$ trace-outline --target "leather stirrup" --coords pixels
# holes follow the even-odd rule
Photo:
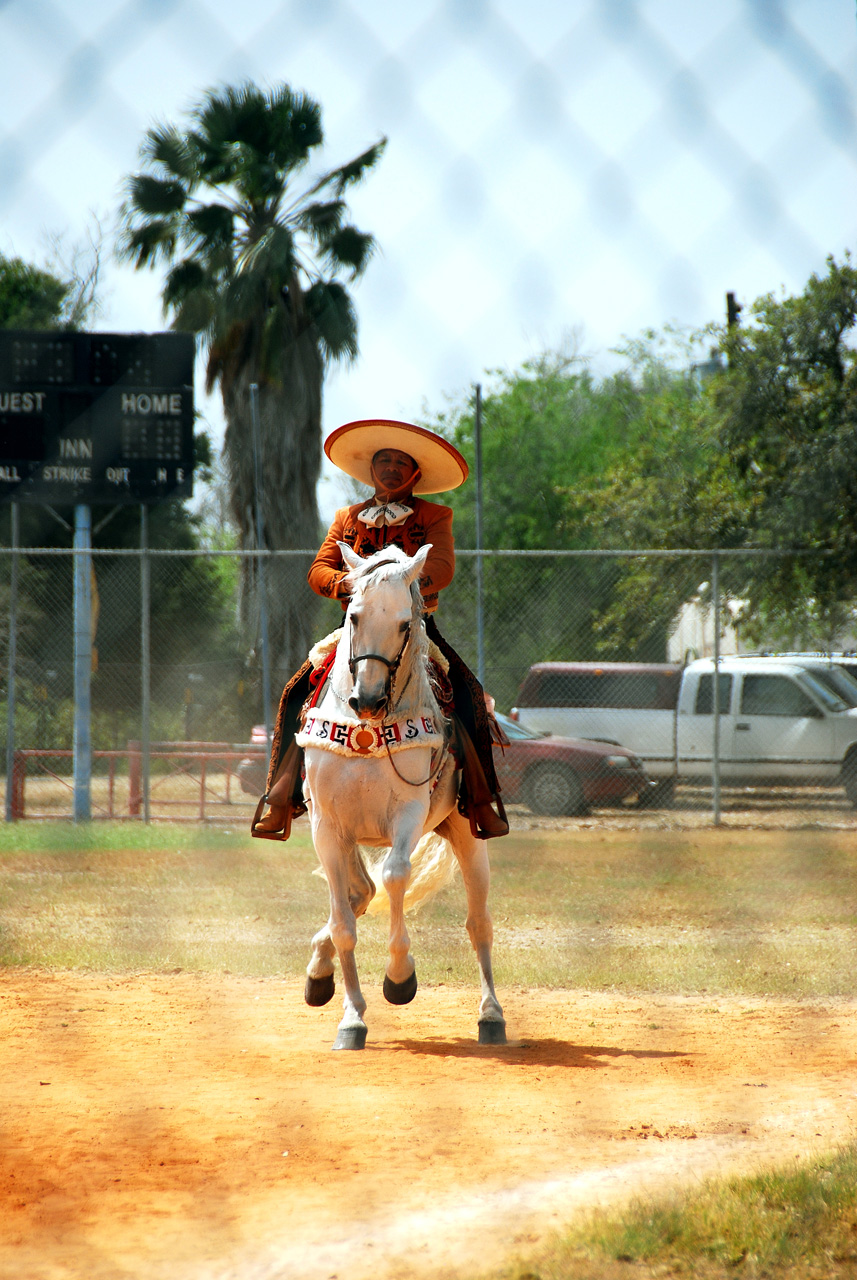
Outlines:
[[[272,785],[258,803],[251,825],[251,835],[258,838],[285,840],[289,838],[293,819],[307,812],[307,804],[301,799],[296,798],[295,793],[299,781],[303,756],[302,750],[293,739],[279,764]],[[273,811],[280,811],[282,815],[277,825],[271,829],[261,829],[258,825],[266,804]]]

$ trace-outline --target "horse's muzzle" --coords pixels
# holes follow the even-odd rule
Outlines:
[[[380,718],[386,712],[389,700],[386,691],[377,696],[372,695],[368,696],[354,694],[348,700],[348,705],[361,720],[372,720]]]

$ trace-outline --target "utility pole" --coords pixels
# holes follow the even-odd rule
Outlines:
[[[730,329],[736,327],[739,323],[739,316],[744,307],[737,302],[734,292],[726,292],[727,327]]]

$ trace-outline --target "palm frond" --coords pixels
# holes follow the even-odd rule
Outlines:
[[[358,183],[377,162],[385,150],[387,143],[387,137],[382,137],[378,142],[348,163],[331,172],[328,177],[333,180],[336,192],[341,195],[347,187]]]
[[[120,238],[119,253],[122,258],[133,261],[136,268],[153,266],[160,256],[166,259],[171,258],[175,250],[177,239],[175,220],[154,220],[135,227],[126,222],[126,227]]]
[[[191,185],[198,175],[198,156],[188,136],[182,133],[174,126],[161,123],[148,131],[141,147],[141,157],[152,164],[162,166],[168,174]]]
[[[195,240],[200,246],[223,245],[231,244],[233,237],[235,213],[228,206],[216,203],[206,204],[189,211],[186,220],[191,235],[187,238]]]
[[[313,322],[318,335],[319,344],[326,362],[341,359],[352,362],[358,354],[356,314],[350,297],[345,287],[335,281],[328,282],[318,281],[304,295],[305,309]]]
[[[351,279],[355,278],[364,270],[376,248],[375,238],[359,231],[356,227],[349,225],[343,227],[327,238],[324,243],[324,254],[333,269],[347,267],[351,269]]]
[[[348,209],[344,200],[335,201],[313,202],[299,209],[294,219],[296,225],[310,234],[317,240],[322,240],[341,227],[343,218]]]
[[[199,262],[191,258],[183,260],[177,264],[168,272],[162,296],[165,308],[174,308],[192,293],[200,288],[206,283],[207,277],[205,270]]]
[[[286,175],[304,164],[311,150],[323,143],[323,131],[321,121],[321,109],[318,103],[307,94],[292,91],[288,85],[284,85],[269,95],[269,121],[268,125],[270,138],[268,153],[272,162],[276,164],[281,174]]]
[[[147,174],[132,175],[128,185],[130,203],[139,214],[148,217],[163,217],[180,212],[187,198],[187,191],[182,183],[174,179],[159,179]]]

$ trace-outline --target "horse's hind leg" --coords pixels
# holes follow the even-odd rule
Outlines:
[[[319,1007],[328,1003],[335,993],[334,960],[336,949],[331,935],[329,921],[312,939],[312,955],[306,970],[305,1001],[310,1006]],[[349,861],[349,899],[356,918],[364,914],[375,893],[375,887],[366,870],[359,851],[356,846]]]
[[[476,955],[481,977],[481,999],[478,1018],[479,1042],[489,1044],[506,1044],[504,1015],[494,987],[492,960],[493,927],[488,908],[490,873],[486,842],[475,838],[471,833],[468,820],[454,810],[437,828],[437,832],[450,841],[461,868],[467,902],[466,928]]]

